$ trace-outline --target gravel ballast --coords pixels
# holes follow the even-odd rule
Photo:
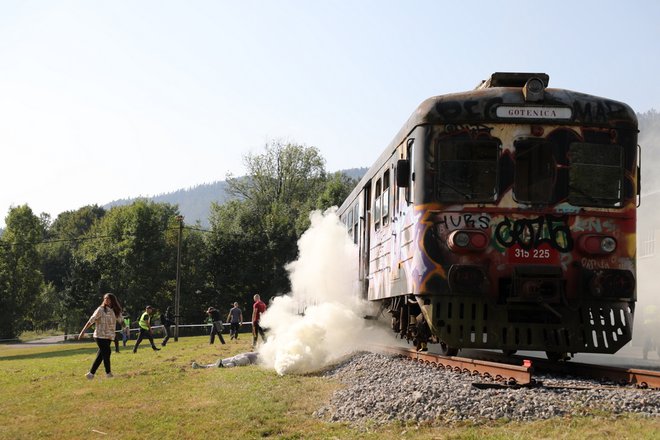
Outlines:
[[[583,415],[601,411],[613,414],[634,413],[650,417],[660,417],[660,391],[636,389],[632,387],[606,387],[598,382],[584,379],[575,380],[545,375],[536,378],[546,386],[595,387],[587,390],[536,387],[531,388],[482,389],[472,386],[473,382],[488,382],[485,379],[429,366],[403,358],[367,352],[360,352],[322,374],[340,381],[345,387],[334,394],[329,403],[315,412],[315,416],[328,420],[361,425],[369,423],[381,424],[395,421],[414,422],[444,422],[467,421],[479,422],[502,419],[526,421],[569,415]]]

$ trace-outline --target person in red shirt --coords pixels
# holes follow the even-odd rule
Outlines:
[[[253,298],[254,299],[252,319],[253,348],[256,346],[258,335],[261,335],[262,341],[266,342],[264,332],[259,323],[261,316],[266,310],[266,304],[260,300],[260,294],[255,294]]]

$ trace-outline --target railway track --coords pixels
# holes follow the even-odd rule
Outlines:
[[[419,352],[411,348],[384,346],[379,348],[380,352],[407,357],[412,360],[438,367],[476,376],[493,378],[503,386],[537,386],[541,384],[533,377],[534,373],[549,373],[580,378],[586,378],[598,380],[602,383],[612,383],[618,385],[633,385],[638,388],[660,389],[660,372],[651,370],[631,369],[609,366],[569,362],[552,362],[542,358],[513,356],[508,358],[491,352],[478,352],[476,357],[443,356],[426,352]]]

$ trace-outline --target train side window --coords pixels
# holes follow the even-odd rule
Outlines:
[[[354,217],[353,238],[354,243],[356,244],[358,243],[359,219],[359,200],[354,207]]]
[[[399,206],[400,189],[396,182],[397,169],[396,165],[393,169],[393,174],[395,177],[393,182],[392,199],[392,204],[395,216],[398,215],[400,209]]]
[[[405,188],[405,199],[408,204],[410,204],[413,202],[412,197],[412,189],[414,169],[414,139],[410,138],[407,142],[406,149],[407,159],[409,164],[409,168],[408,172],[409,176],[408,186]]]
[[[375,230],[379,230],[381,225],[380,221],[381,217],[381,192],[382,184],[381,179],[378,179],[375,186],[375,190],[374,205],[373,214],[374,224]]]
[[[352,237],[353,231],[353,212],[352,208],[348,211],[347,215],[347,219],[346,223],[349,235],[351,235]]]
[[[436,180],[436,192],[440,201],[469,203],[474,202],[494,202],[497,192],[497,177],[499,149],[499,142],[495,140],[452,140],[450,141],[439,141],[437,151],[438,162]]]
[[[568,155],[570,167],[569,176],[568,200],[572,205],[581,206],[597,206],[622,207],[622,198],[624,171],[623,160],[623,150],[620,145],[585,143],[570,143]]]
[[[553,153],[553,144],[542,139],[526,139],[514,142],[515,152],[514,187],[514,196],[517,201],[529,203],[551,203],[555,186],[557,165]]]
[[[382,207],[382,221],[383,227],[389,223],[389,217],[390,195],[390,173],[388,169],[384,174],[383,179]]]

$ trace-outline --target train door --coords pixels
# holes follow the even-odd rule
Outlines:
[[[364,187],[362,192],[363,198],[361,217],[362,222],[361,235],[359,242],[360,268],[359,266],[359,279],[362,291],[362,295],[365,299],[368,297],[369,281],[370,242],[371,207],[371,180]]]

